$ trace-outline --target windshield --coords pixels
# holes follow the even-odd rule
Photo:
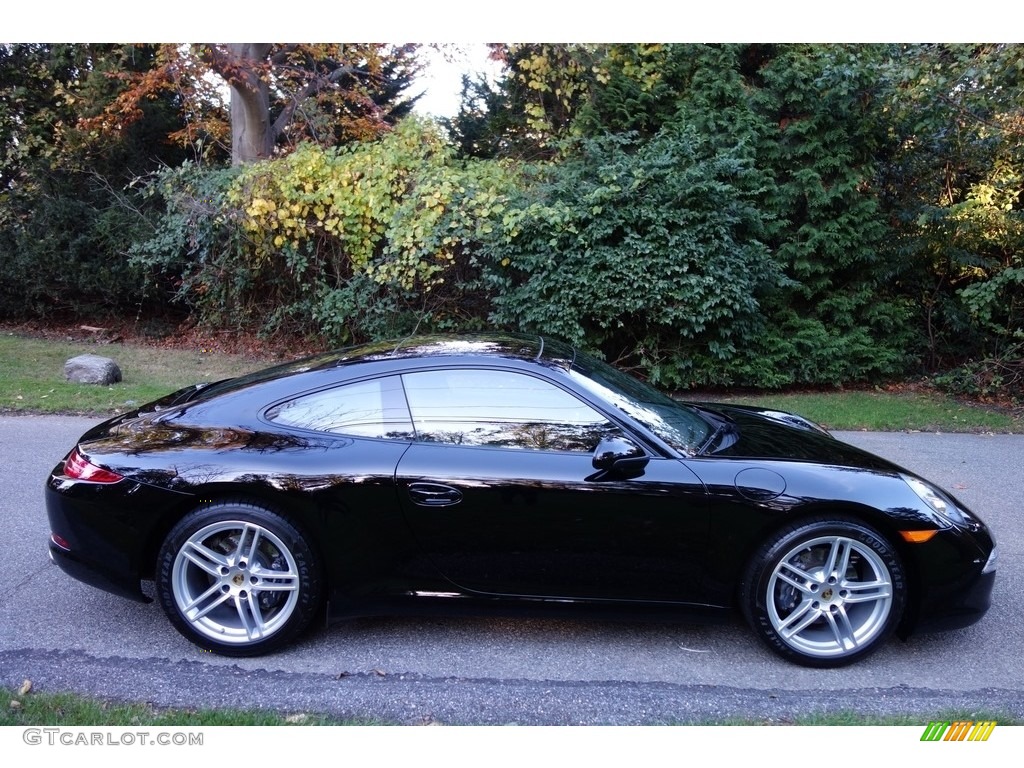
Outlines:
[[[568,374],[579,384],[649,429],[661,439],[675,449],[687,455],[693,455],[707,440],[712,430],[711,425],[691,409],[677,402],[650,386],[626,374],[603,362],[578,352]]]

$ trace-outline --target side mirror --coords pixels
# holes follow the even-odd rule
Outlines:
[[[595,450],[592,461],[592,466],[596,469],[621,475],[634,476],[640,475],[650,459],[644,450],[626,437],[611,437],[602,439]]]

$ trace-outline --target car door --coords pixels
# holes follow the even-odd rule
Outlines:
[[[601,438],[624,434],[623,428],[575,395],[550,381],[521,371],[457,368],[402,374],[417,439],[400,459],[396,479],[402,509],[424,555],[458,588],[479,593],[563,598],[638,599],[701,602],[700,577],[708,527],[705,493],[699,479],[676,458],[652,456],[640,475],[628,478],[594,470],[593,452]]]
[[[305,450],[299,458],[289,460],[290,474],[277,478],[278,486],[304,492],[321,513],[324,539],[317,544],[330,555],[326,558],[332,584],[350,600],[396,591],[396,583],[412,583],[419,574],[406,574],[405,565],[416,556],[417,548],[402,512],[395,483],[395,469],[415,437],[399,376],[379,376],[305,393],[272,406],[263,415],[270,423],[309,434],[308,443],[317,434],[317,450]]]

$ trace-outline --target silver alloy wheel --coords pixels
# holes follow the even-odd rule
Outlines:
[[[867,544],[845,536],[829,535],[806,540],[789,550],[779,561],[768,580],[766,592],[767,613],[773,628],[783,642],[799,653],[818,658],[837,658],[856,652],[885,632],[893,601],[892,576],[883,559]]]
[[[300,582],[299,569],[293,554],[280,538],[266,528],[251,522],[228,520],[207,525],[187,538],[175,556],[171,578],[173,596],[181,615],[198,632],[220,643],[243,645],[264,640],[285,626],[298,605]]]

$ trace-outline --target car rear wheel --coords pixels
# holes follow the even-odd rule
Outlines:
[[[309,625],[321,604],[322,588],[316,557],[300,532],[285,518],[269,509],[244,502],[223,502],[194,511],[181,520],[167,536],[159,553],[157,567],[157,591],[162,607],[175,627],[185,636],[206,650],[232,656],[249,656],[270,652],[290,642]]]
[[[906,578],[897,553],[882,535],[857,520],[836,518],[802,521],[780,531],[763,545],[747,567],[741,588],[744,614],[753,628],[772,650],[790,660],[811,667],[837,667],[852,663],[873,652],[891,636],[900,619],[906,600]]]

